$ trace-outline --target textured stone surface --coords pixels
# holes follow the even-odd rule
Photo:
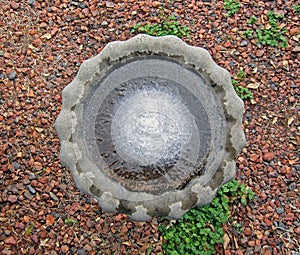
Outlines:
[[[236,94],[232,86],[229,73],[215,64],[207,51],[201,48],[189,46],[175,36],[169,36],[156,38],[145,35],[139,35],[127,41],[109,43],[99,55],[83,63],[76,77],[63,91],[63,106],[56,123],[56,128],[61,141],[61,161],[70,169],[79,188],[97,199],[103,210],[128,214],[133,220],[147,220],[154,216],[163,216],[174,219],[179,218],[192,207],[209,203],[220,186],[235,176],[235,162],[237,155],[245,144],[245,140],[241,125],[243,110],[243,102]]]

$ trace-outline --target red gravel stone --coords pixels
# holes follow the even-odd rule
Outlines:
[[[268,162],[273,160],[275,156],[273,152],[269,152],[263,155],[263,159],[266,161],[268,161]]]
[[[4,242],[5,244],[14,245],[18,244],[17,243],[14,237],[10,236],[8,237],[4,240]]]
[[[8,201],[12,203],[18,202],[17,201],[18,199],[16,195],[11,195],[7,198],[7,202]]]
[[[63,167],[59,160],[59,141],[53,126],[61,107],[61,91],[74,77],[83,61],[99,53],[108,42],[128,39],[134,35],[130,31],[132,26],[138,23],[147,24],[159,22],[161,18],[160,6],[164,8],[166,15],[178,15],[178,22],[190,27],[190,37],[183,40],[192,45],[206,47],[217,63],[227,69],[234,78],[242,69],[247,76],[238,81],[240,86],[246,87],[250,84],[260,84],[250,90],[253,94],[253,100],[245,100],[245,110],[243,125],[248,143],[238,157],[237,178],[256,192],[257,197],[245,206],[231,205],[230,221],[243,224],[243,232],[232,239],[225,252],[229,254],[281,254],[296,247],[300,232],[297,222],[299,216],[295,208],[299,208],[299,160],[297,150],[300,140],[298,129],[300,123],[296,104],[299,100],[299,47],[297,39],[299,17],[292,7],[294,1],[258,1],[256,6],[248,0],[241,1],[243,8],[229,18],[225,17],[224,1],[135,1],[131,0],[119,1],[71,1],[67,0],[45,1],[11,1],[5,0],[1,3],[0,14],[1,34],[0,45],[0,79],[1,93],[0,128],[0,178],[3,183],[0,187],[1,218],[0,231],[0,254],[18,254],[22,251],[31,254],[61,254],[64,249],[66,253],[107,254],[135,254],[144,254],[148,248],[147,244],[152,244],[152,254],[161,254],[163,238],[157,228],[160,223],[132,223],[127,217],[102,212],[96,203],[78,191],[68,170]],[[266,27],[268,23],[267,14],[269,10],[284,11],[284,18],[277,23],[288,30],[283,35],[287,38],[289,45],[287,49],[257,44],[257,38],[243,38],[242,33],[246,30],[256,31],[259,27]],[[275,224],[283,224],[289,234],[289,242],[284,239],[284,232]],[[252,25],[247,22],[252,14],[258,18],[257,24]],[[228,233],[236,233],[231,224],[226,224]],[[37,190],[33,196],[27,188],[29,184]],[[65,224],[67,218],[76,219],[78,223]],[[224,254],[222,244],[215,254]],[[275,208],[284,208],[284,212],[278,214]]]

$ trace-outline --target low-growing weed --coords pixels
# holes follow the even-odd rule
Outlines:
[[[240,2],[236,0],[224,0],[224,9],[227,10],[226,17],[230,17],[236,13],[237,13],[240,8]]]
[[[255,16],[253,15],[249,18],[248,23],[251,24],[252,24],[252,25],[257,23],[258,18]]]
[[[244,100],[247,99],[251,99],[253,98],[253,94],[252,93],[249,89],[242,86],[235,86],[234,84],[234,88],[239,97]],[[233,82],[232,82],[233,84],[235,83]],[[234,81],[236,80],[231,80]]]
[[[135,32],[143,33],[154,36],[174,35],[180,38],[187,37],[189,37],[189,28],[180,24],[175,16],[171,15],[173,16],[170,16],[162,17],[160,22],[151,24],[149,23],[144,25],[141,23],[139,23],[133,26],[131,30],[132,33],[137,33]]]
[[[248,88],[241,86],[238,85],[240,81],[244,79],[246,77],[246,73],[242,70],[240,70],[235,79],[234,77],[231,78],[232,84],[236,92],[240,98],[244,100],[247,99],[251,99],[253,98],[253,94],[252,93]]]
[[[269,45],[273,47],[281,46],[281,47],[285,48],[288,46],[288,42],[284,35],[287,31],[287,29],[282,25],[277,25],[280,21],[284,20],[284,15],[282,14],[277,14],[273,11],[269,11],[267,14],[268,21],[267,25],[263,27],[261,26],[257,29],[255,31],[249,29],[243,32],[243,36],[248,38],[253,36],[253,37],[258,39],[257,43],[264,45]],[[248,21],[249,24],[256,24],[257,20],[256,16],[251,16],[249,20]]]
[[[160,227],[160,231],[162,231],[164,239],[168,242],[162,246],[168,255],[196,254],[203,255],[209,255],[214,253],[215,244],[219,243],[223,243],[224,230],[223,229],[223,224],[229,221],[229,208],[230,204],[235,204],[239,203],[246,204],[248,199],[251,199],[255,196],[253,192],[243,184],[239,184],[236,180],[232,180],[221,187],[211,203],[202,207],[192,209],[187,213],[173,225],[170,227],[164,225]]]
[[[300,13],[300,4],[296,5],[293,5],[292,8],[293,9],[298,13]]]

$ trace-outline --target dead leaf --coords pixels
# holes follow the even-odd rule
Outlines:
[[[230,243],[230,239],[227,233],[225,233],[223,237],[224,242],[223,245],[224,250],[226,250],[229,243]]]
[[[34,97],[34,93],[32,89],[30,89],[28,93],[28,97]]]
[[[282,60],[282,64],[284,67],[288,67],[288,62],[289,61],[285,60],[283,62]]]
[[[239,249],[239,246],[235,236],[233,236],[235,247],[237,249]]]
[[[276,70],[277,68],[275,64],[271,59],[270,62],[271,64]]]
[[[28,48],[36,52],[37,51],[39,51],[37,50],[39,49],[34,46],[30,44],[29,43]]]
[[[44,129],[42,128],[36,127],[36,129],[35,127],[36,131],[40,133],[43,132]]]
[[[267,30],[271,28],[271,25],[269,24],[267,24],[265,28],[267,29]]]
[[[50,238],[45,238],[47,239],[42,240],[40,243],[41,246],[45,246],[49,239]]]
[[[279,27],[280,30],[284,28],[285,26],[285,24],[283,22]]]
[[[256,235],[258,239],[262,239],[263,235],[262,232],[258,231],[257,230]]]
[[[294,120],[294,117],[290,117],[288,120],[288,126],[291,125]]]
[[[259,87],[259,83],[251,83],[247,85],[247,88],[253,89],[257,89]]]
[[[276,123],[278,118],[276,117],[274,117],[272,121],[272,124],[275,124]]]
[[[48,40],[52,38],[52,35],[48,33],[46,34],[42,36],[41,35],[41,39],[48,39]]]

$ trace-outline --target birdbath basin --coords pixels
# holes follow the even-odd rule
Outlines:
[[[55,124],[61,143],[60,161],[70,170],[79,189],[95,198],[104,211],[128,214],[131,219],[139,221],[148,220],[156,216],[162,216],[176,220],[193,207],[210,203],[219,187],[234,177],[236,169],[235,162],[238,154],[246,142],[242,128],[243,102],[234,91],[229,73],[214,63],[208,52],[204,49],[188,45],[175,36],[153,37],[146,35],[139,35],[127,41],[119,41],[110,43],[96,56],[86,61],[82,64],[76,77],[62,92],[62,109]]]

